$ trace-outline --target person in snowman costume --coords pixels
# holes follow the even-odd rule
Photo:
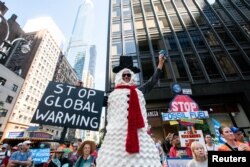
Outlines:
[[[147,132],[148,128],[146,105],[144,94],[148,93],[154,86],[157,82],[162,72],[162,68],[166,59],[163,55],[159,55],[159,63],[155,72],[151,78],[143,85],[137,88],[135,81],[135,73],[141,72],[139,68],[133,66],[133,61],[131,56],[120,56],[120,65],[113,68],[113,72],[117,73],[115,77],[115,89],[110,94],[108,98],[107,123],[106,129],[107,131],[101,147],[98,152],[98,156],[96,162],[96,167],[161,167],[160,158],[158,151],[151,137]]]

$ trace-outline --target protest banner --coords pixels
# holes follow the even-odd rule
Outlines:
[[[196,123],[201,123],[204,121],[198,121],[197,119],[204,119],[209,118],[208,112],[206,111],[201,111],[199,108],[198,104],[191,98],[187,95],[176,95],[172,101],[170,103],[168,113],[162,113],[162,120],[165,121],[170,121],[171,125],[172,124],[171,121],[177,121],[181,124],[183,125],[190,126],[194,125]],[[197,121],[195,121],[196,118]]]
[[[192,111],[190,112],[174,112],[166,113],[162,113],[163,121],[180,120],[186,120],[187,123],[189,118],[190,122],[193,122],[192,118],[193,119],[204,119],[209,118],[208,112],[206,111],[198,111],[196,112]]]
[[[179,135],[180,139],[181,147],[190,147],[191,143],[195,141],[199,142],[200,143],[206,147],[204,139],[202,130],[196,130],[194,131],[196,132],[192,133],[189,131],[179,131]]]
[[[49,159],[50,154],[50,150],[49,148],[46,148],[42,149],[30,149],[30,150],[32,153],[32,160],[34,161],[35,165],[38,164],[40,164],[48,161]]]
[[[102,91],[81,87],[74,86],[61,83],[50,82],[41,100],[31,121],[32,123],[36,123],[45,125],[49,125],[65,127],[81,129],[89,130],[98,131],[99,127],[102,107],[103,104],[104,92]]]

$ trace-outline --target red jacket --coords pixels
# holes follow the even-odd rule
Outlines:
[[[173,158],[177,157],[177,153],[180,152],[182,153],[183,157],[192,157],[192,153],[190,148],[188,147],[180,147],[172,146],[170,149],[170,150],[169,154],[170,158]]]

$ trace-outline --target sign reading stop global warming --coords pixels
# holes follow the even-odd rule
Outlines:
[[[176,95],[172,102],[170,104],[170,112],[166,113],[162,113],[162,115],[163,121],[182,120],[186,120],[182,123],[187,122],[188,119],[205,119],[209,117],[208,112],[206,111],[200,111],[199,108],[198,104],[192,100],[189,96],[185,95]],[[191,120],[190,123],[192,122]]]
[[[102,91],[80,87],[59,83],[54,82],[50,82],[43,96],[33,117],[31,121],[33,123],[37,123],[47,125],[75,128],[81,129],[98,131],[100,122],[100,119],[103,101],[104,96],[104,92]]]

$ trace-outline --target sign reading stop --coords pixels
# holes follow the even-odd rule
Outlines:
[[[199,111],[199,107],[197,103],[192,99],[189,96],[185,95],[176,95],[175,97],[170,104],[170,107],[169,107],[172,112],[186,112],[195,111]]]

